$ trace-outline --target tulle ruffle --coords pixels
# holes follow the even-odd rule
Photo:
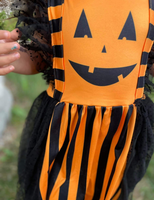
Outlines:
[[[126,199],[132,200],[133,195],[133,191],[136,185],[143,177],[146,172],[148,166],[154,151],[154,136],[153,132],[154,128],[154,105],[150,98],[146,97],[145,99],[136,101],[137,111],[137,115],[135,128],[132,141],[127,163],[123,179],[120,186],[122,190],[120,197],[118,200],[122,200]]]

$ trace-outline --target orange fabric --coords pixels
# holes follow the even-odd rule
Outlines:
[[[49,7],[48,10],[49,21],[53,19],[56,19],[61,17],[61,13],[62,7],[64,5],[58,5],[60,6],[53,7]]]
[[[121,193],[121,189],[120,189],[117,194],[116,194],[112,200],[117,200],[119,197]]]
[[[146,65],[141,65],[140,72],[140,76],[145,76],[145,74],[147,67]]]
[[[150,11],[150,23],[154,25],[154,12],[151,8]]]
[[[135,1],[131,0],[123,2],[124,1],[119,0],[115,2],[114,0],[108,2],[99,0],[97,3],[91,0],[87,3],[82,1],[77,3],[68,0],[64,7],[63,26],[64,51],[65,71],[65,89],[61,101],[81,104],[110,106],[125,105],[132,104],[135,99],[135,94],[140,66],[140,61],[146,38],[149,26],[149,3],[145,0],[141,3],[140,0]],[[89,71],[92,73],[95,67],[110,68],[117,68],[129,66],[134,64],[138,64],[136,66],[129,75],[118,82],[114,84],[106,86],[97,86],[87,82],[81,77],[77,73],[70,64],[69,60],[83,65],[90,66]],[[120,40],[118,38],[130,12],[132,13],[132,15],[136,32],[136,41]],[[74,36],[81,14],[84,9],[92,36],[92,38],[85,37],[83,38],[75,38]],[[102,49],[105,44],[107,53],[102,54]],[[118,8],[122,6],[122,12],[119,12]],[[96,13],[99,13],[99,18]]]
[[[137,99],[143,97],[144,88],[138,88],[136,91],[136,97]]]
[[[54,90],[51,84],[49,84],[49,86],[47,90],[47,94],[51,97],[53,98]]]
[[[63,81],[57,80],[56,79],[55,87],[56,85],[56,89],[57,87],[59,91],[62,92],[63,92],[64,86]]]
[[[61,45],[62,44],[61,34],[63,33],[60,31],[60,32],[57,32],[52,34],[53,39],[54,38],[54,40],[52,40],[52,45],[54,46],[54,45]],[[59,65],[58,63],[56,63],[58,67]],[[57,61],[58,62],[58,61]],[[56,68],[56,67],[55,68]]]
[[[152,42],[149,38],[147,38],[145,43],[144,50],[145,52],[149,52],[151,49],[153,43]],[[153,14],[153,18],[154,16],[154,14]],[[153,12],[151,13],[154,13]],[[145,75],[145,74],[144,73],[144,75]]]
[[[63,63],[63,59],[61,58],[54,57],[53,60],[54,64],[54,68],[58,69],[62,69],[63,71],[64,68]]]

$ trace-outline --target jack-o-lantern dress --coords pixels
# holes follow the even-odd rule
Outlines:
[[[53,73],[55,86],[54,90],[50,81],[48,91],[43,93],[36,99],[28,117],[21,144],[21,149],[19,157],[19,190],[17,196],[17,200],[21,196],[25,200],[127,200],[137,183],[143,176],[145,172],[153,151],[153,141],[152,124],[153,104],[151,100],[143,95],[145,80],[145,74],[147,67],[148,55],[152,47],[154,36],[154,0],[88,0],[48,0],[48,10],[49,28],[51,39],[53,68],[47,72]],[[24,21],[28,26],[32,26],[31,18],[37,19],[38,9],[47,6],[44,1],[28,1],[27,5],[36,12]],[[32,45],[42,45],[38,41],[34,40]],[[26,148],[23,143],[28,140]],[[43,23],[44,15],[39,22]],[[30,7],[31,4],[36,6]]]

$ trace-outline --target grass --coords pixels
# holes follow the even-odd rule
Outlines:
[[[0,151],[2,155],[0,158],[1,167],[0,168],[0,199],[7,200],[13,200],[15,196],[17,180],[17,174],[16,170],[17,162],[17,155],[18,143],[17,141],[13,141],[13,143],[7,147],[6,147]]]

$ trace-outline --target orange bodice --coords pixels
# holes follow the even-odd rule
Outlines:
[[[154,11],[150,8],[149,1],[145,0],[139,1],[141,0],[127,0],[124,2],[121,0],[113,1],[99,0],[95,1],[91,0],[87,1],[80,0],[78,1],[67,0],[57,5],[52,5],[48,8],[49,18],[51,25],[51,33],[53,53],[53,65],[55,77],[55,84],[54,97],[60,101],[84,105],[112,106],[127,105],[132,104],[137,99],[143,97],[144,85],[144,78],[147,65],[148,54],[151,49],[153,41],[152,35],[154,20]],[[51,86],[49,86],[48,93],[51,97]]]

